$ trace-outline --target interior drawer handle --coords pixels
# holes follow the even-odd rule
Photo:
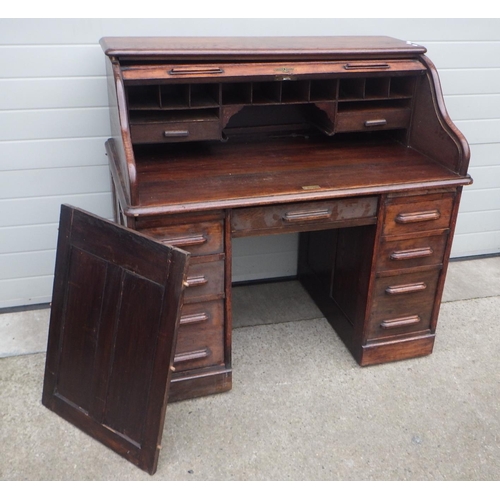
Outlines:
[[[382,126],[387,125],[387,120],[385,119],[376,119],[374,120],[368,120],[364,122],[365,127],[369,127]]]
[[[224,72],[223,68],[217,67],[206,67],[197,66],[193,67],[173,67],[167,72],[172,75],[179,75],[200,74],[200,73],[207,74],[219,74]]]
[[[288,222],[297,222],[312,221],[330,218],[331,216],[331,210],[317,210],[319,211],[301,212],[291,212],[287,213],[282,217],[283,221]]]
[[[207,348],[199,350],[186,352],[175,355],[174,360],[174,364],[195,360],[202,359],[208,357],[211,351]]]
[[[396,222],[402,224],[422,222],[435,220],[439,219],[441,215],[438,209],[427,211],[408,213],[401,213],[396,216]]]
[[[186,287],[192,287],[201,286],[207,284],[208,282],[207,278],[205,276],[201,275],[202,276],[196,276],[188,277],[185,283]]]
[[[189,135],[189,130],[164,130],[163,134],[165,138],[175,138],[188,137]]]
[[[344,69],[348,70],[363,69],[385,69],[390,68],[390,64],[381,62],[380,63],[376,62],[367,62],[365,63],[348,63],[344,65]]]
[[[178,246],[182,247],[187,246],[193,246],[203,244],[207,242],[207,238],[203,235],[194,235],[192,236],[183,236],[174,238],[166,239],[161,240],[163,244],[174,246]]]
[[[417,314],[412,316],[404,317],[382,321],[380,325],[382,329],[389,329],[402,327],[414,325],[420,323],[421,319]]]
[[[399,285],[390,286],[386,288],[385,293],[389,295],[397,295],[401,294],[412,293],[424,290],[428,287],[425,282],[419,282],[417,283],[413,283],[409,284]]]
[[[390,254],[390,260],[403,260],[419,258],[425,257],[429,256],[433,254],[433,249],[430,247],[424,247],[422,248],[417,248],[408,250],[400,251],[396,251]]]
[[[180,321],[180,325],[191,324],[203,322],[208,320],[209,318],[208,314],[205,312],[201,312],[203,313],[198,313],[187,315],[185,315],[181,316]]]

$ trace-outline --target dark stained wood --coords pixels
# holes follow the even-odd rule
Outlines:
[[[382,342],[375,344],[369,344],[362,346],[362,352],[359,358],[359,362],[361,366],[367,366],[395,361],[399,361],[412,358],[425,356],[431,354],[433,349],[435,337],[433,334],[424,333],[411,338],[407,338],[397,342],[392,341]]]
[[[374,301],[370,318],[370,324],[366,335],[368,339],[387,337],[411,333],[417,331],[430,330],[430,323],[434,305],[434,301],[440,269],[378,278],[373,293]],[[392,288],[400,293],[388,293],[387,290]],[[403,318],[417,318],[418,320],[412,320],[404,321]],[[414,286],[421,283],[421,286]]]
[[[115,225],[107,231],[92,218],[83,231],[68,210],[63,210],[43,402],[147,471],[155,471],[166,402],[222,392],[231,389],[231,296],[232,236],[300,232],[298,276],[361,367],[431,354],[462,187],[473,182],[468,175],[469,146],[446,112],[436,69],[424,55],[424,47],[386,37],[149,38],[105,38],[100,41],[107,58],[112,137],[106,144],[112,178],[117,221],[154,239],[130,232],[119,237]],[[179,246],[194,255],[188,270],[186,253],[178,257],[167,245]],[[181,312],[179,304],[183,281],[188,286]],[[179,340],[175,349],[175,326],[179,324]],[[170,392],[166,391],[173,362]],[[164,296],[174,299],[167,309]],[[112,234],[104,245],[104,231]]]
[[[143,229],[142,233],[154,238],[165,244],[182,248],[194,255],[202,255],[220,253],[224,251],[223,238],[223,221],[217,221],[215,222],[193,222],[189,224],[181,224],[173,226]]]
[[[384,238],[381,243],[380,254],[377,263],[377,270],[379,274],[389,271],[400,273],[406,269],[424,266],[440,266],[443,261],[444,253],[448,239],[448,231],[431,235],[421,236],[396,240]]]
[[[293,232],[326,229],[330,227],[338,227],[342,225],[364,225],[376,222],[375,216],[377,209],[377,197],[365,197],[363,198],[352,198],[323,202],[316,202],[276,205],[269,206],[235,209],[232,213],[231,231],[234,237],[265,234]]]
[[[43,395],[43,404],[152,475],[156,470],[167,399],[167,391],[175,347],[179,314],[188,260],[187,254],[74,208],[62,205]]]
[[[415,97],[413,122],[410,134],[409,143],[415,149],[434,158],[442,164],[454,168],[454,170],[462,175],[466,175],[470,158],[470,148],[465,138],[451,120],[446,109],[436,68],[427,57],[422,56],[421,60],[427,66],[428,70],[419,80]]]
[[[231,390],[232,386],[232,370],[224,367],[216,366],[212,366],[204,369],[194,370],[189,370],[173,373],[172,382],[170,388],[168,402],[174,402],[199,397],[222,393]]]
[[[316,231],[301,237],[298,274],[360,364],[397,360],[397,347],[388,347],[385,335],[370,336],[372,319],[381,314],[385,330],[393,332],[391,345],[403,342],[402,355],[429,353],[458,206],[457,192],[472,181],[466,174],[469,155],[467,143],[447,116],[435,67],[424,55],[425,48],[385,37],[213,38],[109,38],[100,41],[104,51],[119,70],[116,82],[118,103],[128,119],[121,122],[123,140],[133,152],[135,180],[130,181],[136,198],[127,201],[127,177],[120,174],[120,155],[112,141],[107,147],[123,220],[162,242],[184,246],[200,259],[185,299],[191,308],[212,300],[224,301],[224,360],[226,370],[231,369],[231,237],[295,231]],[[192,370],[178,371],[175,378],[188,394],[211,393],[220,373],[215,365]],[[439,277],[423,290],[423,313],[405,310],[407,289],[419,291],[417,277],[426,272]],[[338,207],[353,200],[370,200],[368,213],[339,216]],[[177,352],[179,364],[204,360],[209,353],[200,342],[188,354]],[[386,297],[379,298],[379,287],[393,279],[395,312],[387,316]],[[224,262],[213,292],[203,294],[207,273]],[[425,327],[405,333],[396,329],[424,321]],[[197,312],[185,326],[203,318],[203,312]],[[408,344],[408,335],[426,339]],[[174,397],[183,398],[180,388]],[[122,93],[128,102],[119,101]]]
[[[298,139],[275,140],[257,144],[253,142],[204,143],[194,144],[187,150],[177,145],[155,148],[148,147],[136,150],[140,206],[126,209],[126,214],[139,216],[234,207],[323,199],[416,189],[469,184],[471,180],[458,175],[432,161],[393,141],[334,141],[322,139]],[[165,193],[169,193],[169,204],[163,203]]]
[[[412,197],[411,196],[400,199],[396,198],[389,201],[387,207],[384,226],[384,234],[407,234],[422,231],[448,228],[450,223],[451,215],[455,193],[443,193],[435,195]]]
[[[106,56],[146,60],[150,59],[189,60],[241,60],[289,59],[293,60],[322,59],[341,59],[347,57],[362,59],[381,57],[410,57],[425,53],[425,47],[388,37],[352,37],[188,37],[105,37],[99,40]]]
[[[224,271],[225,265],[224,258],[224,254],[217,254],[204,257],[191,257],[186,282],[186,288],[184,296],[184,303],[220,299],[224,297],[225,284],[224,283]]]
[[[177,350],[174,361],[175,370],[186,370],[224,364],[224,333],[223,300],[184,304],[181,315]]]
[[[463,188],[459,187],[457,190],[453,209],[451,214],[450,227],[450,232],[443,257],[443,264],[437,289],[435,299],[435,305],[431,321],[431,325],[432,331],[435,331],[437,324],[441,302],[442,296],[444,289],[446,275],[453,241],[453,237],[456,226],[457,216],[458,218],[459,205]]]
[[[112,138],[107,143],[108,154],[113,154],[117,169],[111,173],[117,186],[118,184],[120,191],[120,197],[123,206],[137,203],[135,188],[136,175],[134,155],[131,143],[128,119],[128,114],[126,110],[126,102],[125,91],[120,68],[116,61],[106,60],[108,97],[110,104],[110,122]],[[108,150],[112,147],[112,151]]]
[[[288,82],[290,77],[305,79],[312,77],[316,79],[340,75],[372,75],[381,73],[387,76],[398,75],[404,72],[413,74],[422,72],[426,67],[416,59],[393,60],[388,56],[383,65],[370,63],[355,66],[345,61],[339,62],[332,62],[318,61],[305,63],[301,62],[288,63],[284,60],[271,63],[239,63],[235,64],[227,63],[213,65],[200,64],[199,66],[174,64],[136,65],[124,65],[123,70],[123,79],[134,86],[138,80],[146,81],[150,83],[185,82],[196,81],[202,78],[206,81],[226,82],[231,81],[241,81],[245,77],[250,77],[267,80]],[[257,99],[255,91],[253,101],[251,90],[248,86],[244,95],[244,103],[258,103],[279,101],[279,97],[275,95],[271,101],[264,101]],[[312,101],[317,94],[312,94]],[[223,99],[223,104],[229,103]]]

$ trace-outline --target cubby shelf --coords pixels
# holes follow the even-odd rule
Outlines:
[[[220,140],[226,127],[231,128],[231,118],[245,107],[256,107],[253,117],[259,113],[258,108],[277,105],[296,106],[298,111],[304,115],[303,121],[313,125],[329,135],[337,132],[358,131],[363,129],[358,114],[368,113],[370,118],[378,111],[381,115],[376,128],[405,128],[409,120],[409,113],[416,80],[414,76],[384,76],[369,77],[244,81],[216,83],[174,83],[137,86],[131,85],[126,87],[130,122],[132,129],[132,142],[139,143],[146,135],[139,132],[138,127],[164,123],[169,125],[177,122],[183,124],[182,132],[160,134],[147,140],[158,142],[169,142],[203,140]],[[212,122],[211,134],[201,136],[188,130],[190,122],[197,123],[205,121]],[[351,128],[347,113],[357,124]],[[385,115],[405,118],[386,120]],[[337,114],[343,122],[339,127],[336,123]],[[218,128],[212,123],[219,120]],[[316,111],[311,110],[311,106],[316,106]],[[238,122],[238,131],[243,128]],[[341,118],[342,113],[346,113],[345,117]]]

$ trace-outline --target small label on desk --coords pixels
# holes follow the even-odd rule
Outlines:
[[[306,186],[302,186],[301,188],[304,190],[309,190],[318,189],[321,187],[318,185],[310,185]]]

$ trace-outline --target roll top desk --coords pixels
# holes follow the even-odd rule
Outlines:
[[[421,46],[385,37],[268,38],[103,38],[101,42],[107,61],[112,137],[106,143],[112,180],[116,223],[163,244],[187,251],[185,275],[176,273],[184,289],[181,310],[170,339],[170,358],[161,383],[152,375],[145,376],[144,391],[154,391],[154,384],[163,384],[163,399],[157,410],[163,420],[166,402],[223,392],[231,388],[231,241],[236,237],[299,232],[298,277],[361,367],[431,354],[462,187],[472,182],[467,173],[469,154],[468,144],[447,115],[436,70]],[[130,452],[107,437],[100,439],[151,474],[156,468],[162,429],[157,424],[155,444]],[[115,440],[129,441],[125,428],[108,421]],[[53,409],[51,389],[46,389],[45,403]],[[140,298],[128,308],[141,307]],[[125,383],[115,391],[128,391]]]

